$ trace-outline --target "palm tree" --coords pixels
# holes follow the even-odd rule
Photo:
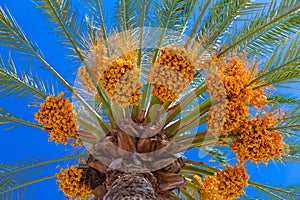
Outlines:
[[[249,185],[275,199],[290,199],[300,197],[299,189],[295,186],[281,188],[253,182],[245,169],[247,163],[267,164],[271,160],[279,160],[283,162],[300,161],[299,134],[299,100],[282,89],[290,86],[300,78],[300,54],[299,39],[300,5],[298,0],[273,1],[269,3],[257,3],[250,0],[208,0],[204,1],[158,0],[143,1],[117,0],[113,23],[106,19],[101,0],[90,0],[78,2],[85,15],[77,11],[70,0],[33,0],[37,8],[44,12],[59,38],[61,43],[66,49],[67,60],[81,66],[73,71],[78,75],[74,83],[69,82],[47,60],[40,49],[27,36],[7,9],[0,6],[0,43],[19,58],[29,58],[43,66],[46,70],[57,78],[59,87],[36,75],[37,69],[30,67],[26,70],[16,67],[11,54],[6,62],[1,55],[0,74],[0,96],[16,97],[37,105],[30,122],[0,107],[0,123],[14,126],[25,125],[45,130],[49,135],[49,142],[74,146],[69,155],[48,160],[10,164],[1,163],[1,175],[0,194],[2,199],[13,199],[24,193],[30,185],[56,177],[60,188],[69,199],[77,198],[112,199],[238,199],[244,192],[244,188]],[[47,165],[71,160],[74,165],[49,176],[40,175]],[[191,160],[182,153],[192,148],[205,153],[218,163]],[[236,156],[235,161],[229,160],[224,154],[229,151]],[[37,176],[24,176],[29,172]],[[81,162],[75,163],[80,158]]]

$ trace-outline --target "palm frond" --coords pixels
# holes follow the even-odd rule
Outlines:
[[[282,161],[287,163],[288,162],[296,162],[300,163],[300,155],[295,155],[283,154],[282,157],[281,161],[282,159]]]
[[[298,192],[299,194],[300,190],[300,184],[296,184],[294,185],[293,185],[285,187],[284,188],[291,191]]]
[[[75,28],[75,30],[68,28],[73,24],[68,24],[67,19],[72,21],[73,21],[72,16],[74,18],[73,14],[68,14],[73,12],[70,11],[71,7],[71,4],[69,0],[63,1],[65,0],[39,0],[40,4],[36,3],[38,7],[44,10],[50,17],[51,21],[55,22],[58,26],[60,33],[64,35],[68,42],[73,48],[74,51],[77,55],[80,60],[84,65],[86,70],[90,76],[93,82],[97,89],[100,98],[102,102],[108,113],[110,120],[111,124],[114,124],[114,121],[111,112],[110,106],[105,98],[105,94],[103,90],[91,72],[90,68],[88,67],[83,55],[77,46],[78,42],[77,38],[73,36],[73,31],[78,32]],[[99,124],[100,122],[105,130],[109,127],[105,124],[95,111],[88,105],[86,103],[82,98],[75,94],[80,101],[84,104],[84,106],[98,118]],[[67,17],[71,17],[70,19]]]
[[[267,196],[272,197],[273,200],[274,198],[277,199],[281,200],[285,200],[285,199],[272,192],[265,189],[259,186],[256,186],[256,189],[260,190],[262,192]]]
[[[103,1],[101,0],[80,0],[79,3],[86,11],[86,15],[93,19],[99,24],[101,23],[101,19],[102,17],[104,21],[104,19],[107,13],[104,16],[103,11],[104,11],[103,6]]]
[[[300,39],[300,33],[296,33],[293,38],[287,38],[285,42],[278,45],[277,49],[263,65],[260,71],[260,75],[253,80],[252,80],[250,84],[254,83],[258,81],[262,81],[265,83],[256,87],[265,87],[269,85],[281,86],[278,84],[283,84],[288,83],[295,80],[295,79],[300,77],[300,49],[299,45]]]
[[[103,10],[103,4],[102,0],[88,0],[82,2],[83,6],[89,11],[89,15],[85,15],[85,21],[90,40],[95,44],[98,42],[97,39],[99,36],[103,38],[103,41],[105,41],[106,48],[110,47],[109,46],[107,42],[108,35],[107,32],[107,28],[108,20],[105,20],[105,14]],[[110,51],[108,48],[108,52]]]
[[[201,151],[208,154],[210,156],[214,159],[221,164],[225,166],[228,162],[228,159],[224,152],[223,152],[218,149],[214,147],[204,147],[200,148]]]
[[[190,192],[190,194],[195,194],[192,196],[196,196],[193,198],[196,200],[201,198],[203,196],[199,194],[201,194],[203,190],[202,186],[199,185],[197,181],[198,180],[193,180],[193,183],[192,181],[188,181],[187,184],[187,186]]]
[[[21,193],[25,193],[27,189],[29,189],[31,185],[40,182],[53,178],[55,178],[55,174],[44,176],[43,175],[50,167],[55,168],[59,164],[65,161],[73,161],[87,155],[85,154],[78,154],[76,155],[70,155],[57,158],[53,159],[43,158],[42,157],[38,158],[23,160],[16,160],[9,164],[0,164],[0,172],[1,170],[0,177],[0,198],[5,197],[4,199],[12,199],[16,194]]]
[[[195,200],[194,197],[191,196],[188,190],[187,190],[183,188],[182,189],[181,187],[180,192],[182,195],[183,196],[187,199],[190,200]]]
[[[298,190],[297,189],[297,185],[291,186],[284,189],[267,185],[250,181],[248,181],[248,184],[255,188],[260,190],[267,194],[280,199],[283,198],[283,199],[296,197],[299,198],[300,196],[300,191]],[[189,179],[191,174],[195,174],[212,175],[219,170],[217,169],[206,165],[201,162],[196,163],[196,162],[191,161],[191,165],[185,166],[185,167],[181,169],[181,173],[186,177]]]
[[[1,96],[6,96],[13,95],[13,97],[22,98],[25,100],[30,100],[35,97],[41,99],[45,99],[51,92],[51,90],[48,85],[43,82],[39,76],[35,75],[30,71],[17,71],[16,67],[12,58],[10,54],[6,65],[1,56],[0,57],[0,92]],[[52,92],[57,90],[52,85]],[[50,84],[53,85],[55,84]]]
[[[182,1],[184,0],[163,0],[161,1],[154,1],[152,7],[153,7],[152,11],[154,16],[151,21],[150,19],[151,24],[164,29],[171,29],[181,34],[183,33],[187,26],[187,24],[192,12],[193,12],[196,1],[194,0]],[[156,9],[159,8],[161,9]]]
[[[192,94],[196,91],[196,88],[205,83],[205,78],[206,74],[200,74],[200,73],[196,75],[191,83],[189,83],[188,87],[185,92],[185,93],[179,95],[179,97],[177,101],[173,103],[174,105],[179,104],[188,96]],[[184,109],[182,107],[181,113],[180,111],[181,116],[185,116],[194,109],[203,101],[208,98],[209,98],[209,94],[205,92],[201,93],[197,93],[197,96],[195,96],[195,99],[188,104]]]
[[[283,0],[278,7],[275,0],[273,0],[266,13],[264,10],[257,14],[253,18],[243,25],[243,28],[239,29],[239,31],[235,32],[227,37],[225,44],[228,46],[226,48],[222,49],[218,55],[220,56],[232,50],[236,49],[241,50],[246,49],[249,53],[253,53],[255,56],[259,52],[264,53],[268,53],[272,52],[279,42],[284,38],[291,36],[299,30],[300,26],[299,22],[300,18],[299,9],[300,9],[300,5],[299,1],[295,0]]]
[[[152,63],[154,63],[157,57],[159,49],[166,44],[164,42],[167,35],[170,40],[171,36],[176,38],[173,40],[178,40],[178,36],[182,34],[186,28],[186,24],[183,24],[184,20],[188,21],[189,16],[190,12],[186,10],[191,10],[190,6],[192,5],[193,1],[171,0],[164,0],[162,1],[154,1],[152,6],[153,8],[152,10],[153,14],[152,21],[150,20],[151,23],[161,29],[156,34],[153,41],[155,41],[154,46],[156,46],[153,55]],[[159,7],[161,9],[156,9]]]
[[[39,61],[43,63],[48,70],[63,84],[80,102],[94,117],[96,117],[104,130],[108,130],[108,125],[104,122],[102,120],[98,113],[78,94],[74,90],[70,84],[43,58],[42,53],[37,50],[33,44],[27,37],[15,21],[13,17],[10,15],[8,9],[6,14],[0,6],[0,41],[3,40],[2,44],[9,46],[13,48],[30,51]],[[66,36],[68,37],[79,57],[84,63],[84,59],[81,54],[75,43],[72,39],[70,35],[66,32]],[[11,43],[10,37],[17,39],[14,40],[15,45]],[[19,43],[22,44],[23,49],[18,46]],[[2,37],[1,33],[3,32],[6,34]],[[89,73],[90,72],[88,67],[87,69]],[[64,29],[66,31],[68,31],[65,27]],[[65,24],[60,24],[63,26]],[[57,20],[61,20],[60,18]]]
[[[86,46],[87,49],[88,44],[97,44],[99,36],[100,34],[101,36],[101,30],[99,28],[100,26],[96,19],[91,17],[87,15],[86,15],[84,20],[86,28],[86,31],[88,35],[82,36],[83,40],[83,42],[82,46]],[[105,40],[107,40],[106,38]]]
[[[193,9],[195,3],[194,0],[185,1],[179,0],[165,0],[161,1],[155,1],[150,5],[151,7],[150,13],[148,18],[149,22],[152,26],[158,27],[156,32],[152,34],[152,39],[153,43],[151,45],[155,46],[154,50],[153,55],[151,55],[152,59],[152,63],[154,63],[158,55],[159,49],[163,46],[167,45],[169,43],[165,43],[167,37],[168,38],[175,41],[179,39],[178,36],[183,34]],[[156,9],[159,7],[161,9]],[[147,91],[149,90],[144,90]]]
[[[300,161],[299,156],[300,158],[300,148],[299,141],[300,143],[299,135],[300,134],[293,136],[292,136],[284,141],[289,145],[289,151],[288,155],[284,155],[283,154],[284,158],[289,159],[293,159],[298,161],[298,162]]]
[[[239,1],[231,0],[220,0],[215,2],[211,4],[211,8],[210,10],[203,20],[203,22],[200,27],[199,31],[196,36],[200,40],[204,37],[209,37],[205,41],[203,49],[205,50],[213,44],[220,45],[221,40],[226,34],[230,32],[228,29],[236,22],[241,18],[247,15],[247,16],[256,12],[259,8],[263,7],[261,3],[254,3],[250,0],[237,0]]]
[[[142,2],[139,0],[140,1],[130,0],[118,0],[115,6],[116,8],[115,16],[114,16],[117,23],[116,23],[118,28],[124,31],[130,29],[139,27],[140,23],[140,18],[142,11]]]
[[[293,108],[293,111],[292,109],[290,113],[294,115],[300,114],[300,104],[296,106]]]
[[[242,196],[238,199],[243,200],[260,200],[263,198],[259,197],[251,198],[245,195],[246,196]]]
[[[0,107],[0,125],[11,125],[13,126],[9,128],[13,128],[18,127],[21,125],[25,125],[34,127],[38,128],[42,128],[42,126],[36,123],[25,120],[18,117],[9,112],[4,109]]]
[[[208,175],[212,175],[216,172],[218,171],[218,170],[212,167],[210,167],[199,162],[199,164],[197,164],[186,166],[185,167],[181,169],[181,173],[185,174],[188,173],[186,174],[192,173]]]
[[[79,52],[79,48],[84,48],[80,45],[82,44],[80,34],[82,24],[80,24],[80,20],[77,11],[73,7],[70,0],[33,0],[36,6],[44,12],[48,17],[51,23],[56,25],[52,28],[58,36],[62,39],[61,42],[65,45],[73,48],[73,52],[78,56],[80,60],[83,60],[82,56]]]
[[[144,30],[145,22],[147,7],[146,8],[147,4],[147,1],[145,0],[143,0],[142,7],[141,15],[140,28],[139,42],[138,49],[138,59],[137,63],[138,67],[141,67],[142,57],[142,50],[143,44]],[[134,106],[135,110],[137,110],[136,107],[135,108]]]
[[[287,104],[298,105],[300,104],[300,100],[299,97],[295,96],[295,94],[276,94],[274,95],[273,95],[269,97],[268,98],[269,101],[275,104]]]
[[[197,3],[197,0],[190,0],[190,2],[189,0],[187,4],[186,2],[185,10],[184,8],[182,19],[182,25],[184,28],[182,30],[182,34],[187,30],[192,21],[192,19],[191,18],[193,13],[195,13],[195,7]]]
[[[211,1],[212,0],[208,0],[208,1],[205,2],[207,3],[201,3],[203,4],[197,3],[199,4],[198,7],[199,14],[197,18],[194,23],[193,27],[190,32],[186,42],[185,43],[185,47],[187,47],[188,46],[190,41],[196,32],[199,27],[198,27],[203,18],[203,17],[207,10],[209,5],[210,5]]]
[[[287,190],[275,187],[270,186],[263,184],[258,183],[250,181],[247,183],[252,186],[256,188],[261,190],[271,192],[268,194],[272,193],[276,193],[277,194],[274,194],[278,196],[279,194],[283,197],[294,197],[300,198],[300,196],[299,192],[295,192],[295,191],[291,189],[292,190]],[[286,198],[282,198],[284,199]]]
[[[26,172],[28,170],[33,170],[36,168],[43,166],[49,166],[50,164],[54,164],[59,162],[74,159],[78,159],[84,156],[86,156],[89,154],[80,154],[76,155],[69,155],[57,158],[51,159],[38,158],[26,160],[17,160],[10,164],[2,164],[0,165],[1,169],[0,177],[6,177],[11,176],[13,177],[18,176],[19,173],[22,174]]]
[[[61,76],[44,58],[42,53],[31,41],[25,34],[14,18],[13,18],[8,9],[4,10],[0,5],[0,44],[8,47],[26,52],[31,52],[40,62],[44,64],[46,68],[54,74],[72,93],[73,91],[72,87],[61,77]]]
[[[11,48],[20,50],[23,52],[35,51],[36,53],[41,54],[38,49],[30,40],[25,34],[11,14],[7,8],[5,10],[4,8],[0,6],[0,42],[1,46],[6,46]]]
[[[40,178],[34,179],[33,180],[22,183],[19,183],[12,187],[9,187],[3,190],[1,187],[0,193],[0,197],[4,199],[12,199],[17,196],[18,197],[20,197],[20,194],[23,198],[26,191],[27,189],[28,191],[28,186],[44,181],[55,178],[56,177],[54,173],[53,175],[44,176]],[[22,191],[17,191],[20,190]]]
[[[300,113],[298,112],[294,112],[293,110],[289,112],[285,115],[287,116],[283,116],[277,124],[277,126],[291,126],[296,125],[300,126]],[[295,106],[296,108],[299,106]]]

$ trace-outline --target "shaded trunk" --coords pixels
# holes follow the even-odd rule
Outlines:
[[[164,180],[159,180],[151,173],[127,173],[115,171],[114,172],[110,172],[106,181],[106,188],[103,184],[94,189],[95,200],[180,200],[180,198],[169,190],[168,191],[168,186],[161,188],[161,182]]]
[[[104,197],[103,199],[106,200],[122,200],[126,199],[135,200],[151,200],[158,199],[158,196],[157,191],[154,184],[155,183],[155,179],[153,175],[151,174],[135,174],[118,172],[114,172],[108,177],[107,188],[107,192]]]

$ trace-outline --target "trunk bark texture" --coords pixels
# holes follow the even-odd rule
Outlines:
[[[131,173],[117,172],[115,171],[108,176],[107,183],[107,187],[106,185],[107,191],[103,197],[103,193],[99,193],[98,197],[95,193],[95,200],[153,200],[181,200],[178,196],[168,190],[168,187],[162,189],[159,185],[161,181],[156,178],[152,173],[137,174]]]
[[[108,177],[107,188],[107,192],[104,197],[103,199],[106,200],[153,200],[158,199],[158,195],[154,186],[153,181],[155,182],[155,177],[151,174],[135,174],[118,172],[114,172]]]

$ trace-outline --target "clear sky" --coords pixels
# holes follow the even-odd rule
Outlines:
[[[46,18],[40,11],[38,11],[30,0],[0,0],[0,6],[6,5],[25,32],[32,40],[38,44],[40,48],[53,66],[66,78],[70,79],[69,70],[73,67],[64,56],[63,49],[57,41],[57,39],[47,27]],[[54,158],[71,150],[66,150],[62,144],[58,146],[53,143],[47,143],[48,136],[47,133],[41,130],[23,126],[16,129],[4,130],[0,126],[0,143],[1,149],[0,162],[8,162],[13,159],[24,159],[37,156],[44,156]],[[276,186],[281,184],[288,185],[300,183],[299,164],[291,163],[284,165],[277,163],[274,164],[270,163],[268,167],[254,165],[248,163],[247,167],[252,180],[264,183],[268,183]],[[29,199],[38,200],[42,199],[49,200],[63,200],[68,199],[60,192],[58,192],[58,188],[54,179],[36,184],[34,193],[26,196],[25,199]],[[21,101],[0,97],[0,105],[6,109],[26,119],[33,119],[33,112],[37,108],[28,107]],[[200,161],[199,155],[195,151],[191,151],[186,155]],[[5,47],[0,47],[0,51],[5,61],[7,57],[7,51]],[[16,61],[17,67],[26,68],[27,61]],[[45,170],[45,175],[58,170],[54,167]],[[56,80],[50,76],[42,71],[43,77]],[[111,9],[111,4],[106,8]],[[298,91],[297,95],[300,96]]]

